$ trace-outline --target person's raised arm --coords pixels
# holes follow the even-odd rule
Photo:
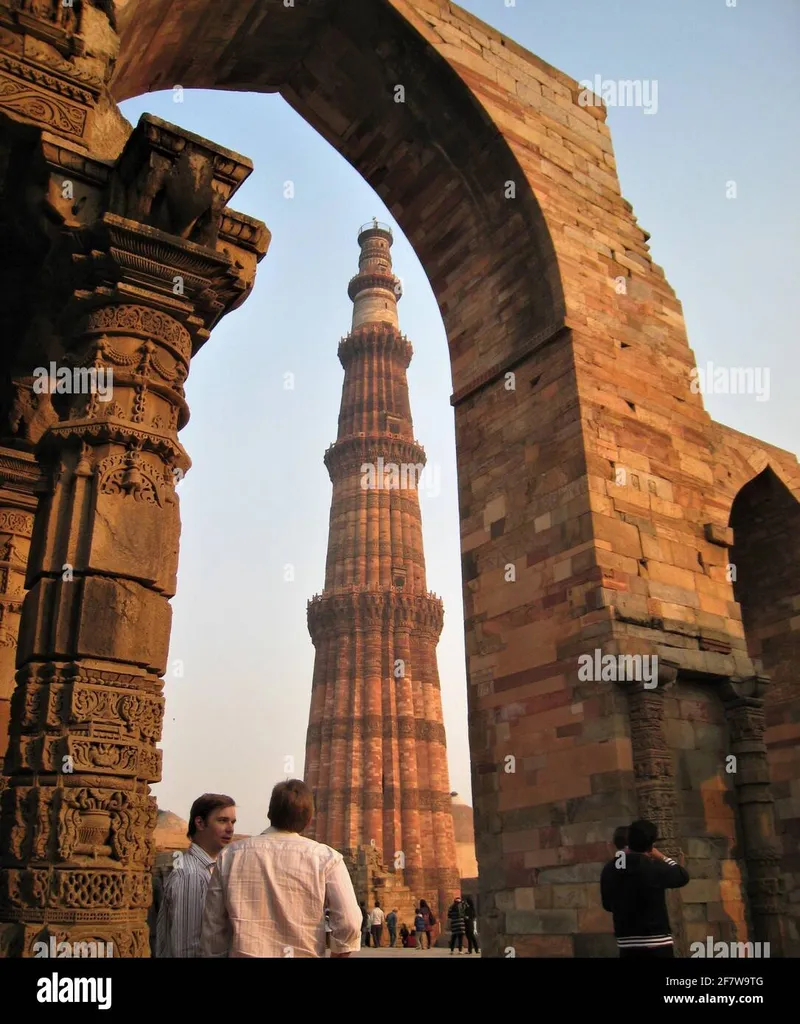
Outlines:
[[[674,888],[680,888],[686,885],[690,879],[689,873],[682,864],[664,855],[654,847],[650,853],[656,868],[656,876],[657,884],[665,889]],[[682,853],[679,859],[683,860]]]

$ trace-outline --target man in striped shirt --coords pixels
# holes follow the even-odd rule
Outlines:
[[[218,855],[232,841],[236,819],[236,808],[233,799],[225,795],[207,793],[195,800],[191,808],[188,836],[192,841],[188,851],[175,853],[176,864],[167,878],[157,922],[157,958],[200,958],[200,937],[204,902],[211,873]]]
[[[628,829],[627,848],[618,851],[614,858],[604,866],[601,876],[601,896],[604,909],[613,914],[614,927],[620,958],[655,958],[674,957],[674,949],[666,903],[665,893],[667,889],[684,887],[689,881],[689,874],[682,865],[660,853],[654,846],[657,836],[657,828],[651,821],[639,820],[632,823]]]

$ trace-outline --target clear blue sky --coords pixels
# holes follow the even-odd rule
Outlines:
[[[169,91],[127,101],[121,109],[131,122],[147,111],[252,158],[256,168],[231,205],[266,222],[274,237],[250,300],[220,324],[193,365],[186,390],[193,417],[180,436],[195,465],[180,487],[183,531],[170,660],[183,662],[183,676],[167,675],[163,782],[154,788],[160,806],[186,817],[193,798],[207,790],[230,793],[239,805],[239,831],[263,829],[268,796],[292,756],[295,775],[301,776],[314,652],[306,627],[306,600],[323,586],[331,487],[321,456],[336,435],[343,372],[336,357],[338,341],[349,329],[352,306],[345,289],[357,266],[356,228],[374,215],[394,225],[393,217],[359,175],[277,96],[189,91],[179,105]],[[795,319],[800,230],[798,118],[796,104],[800,5],[790,0],[672,0],[521,0],[472,0],[461,5],[574,79],[639,79],[658,82],[657,112],[611,107],[608,116],[623,193],[651,238],[651,250],[683,304],[690,340],[699,363],[770,368],[770,401],[757,402],[753,396],[708,395],[706,405],[716,419],[791,451],[798,448],[798,334]],[[398,229],[393,264],[405,287],[399,310],[401,327],[415,346],[409,377],[416,433],[442,490],[421,495],[429,587],[444,598],[446,620],[438,654],[453,788],[471,802],[453,415],[446,339],[435,299],[418,260]],[[284,198],[285,181],[294,181],[295,198]],[[737,198],[725,198],[728,181],[736,181]],[[294,374],[294,390],[283,389],[287,373]],[[286,564],[293,566],[294,580],[284,580]]]

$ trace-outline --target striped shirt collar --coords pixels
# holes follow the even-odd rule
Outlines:
[[[194,856],[206,869],[210,870],[216,861],[198,845],[194,842],[192,842],[186,854]]]

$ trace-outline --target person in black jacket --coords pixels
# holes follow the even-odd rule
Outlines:
[[[648,820],[637,820],[629,826],[626,849],[619,850],[613,859],[604,866],[601,876],[601,896],[604,909],[613,914],[614,930],[621,958],[661,958],[674,956],[674,948],[666,906],[665,889],[684,887],[689,881],[689,874],[682,865],[660,853],[654,846],[657,836],[656,826]]]

